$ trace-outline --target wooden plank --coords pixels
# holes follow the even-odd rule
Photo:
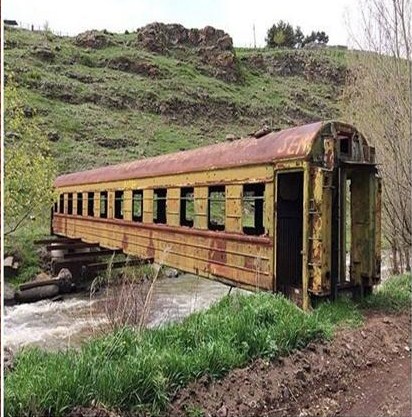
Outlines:
[[[54,243],[76,243],[81,241],[81,239],[79,238],[72,238],[59,237],[55,238],[48,238],[36,240],[34,242],[35,245],[44,245]]]
[[[121,254],[124,252],[120,249],[113,250],[109,249],[103,249],[99,251],[83,252],[77,252],[64,254],[64,258],[61,258],[67,260],[80,258],[87,257],[91,258],[103,256],[109,256],[115,254]]]
[[[46,248],[47,251],[60,250],[71,249],[86,248],[91,247],[89,248],[100,247],[99,243],[93,243],[80,242],[76,243],[59,244],[53,245],[47,245]]]

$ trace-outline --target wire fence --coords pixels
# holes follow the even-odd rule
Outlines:
[[[73,36],[73,34],[68,32],[66,32],[59,30],[54,29],[50,27],[47,21],[40,25],[41,24],[35,23],[31,23],[19,21],[17,21],[17,26],[15,25],[5,24],[6,27],[12,27],[29,30],[35,32],[50,32],[54,34],[55,35],[64,37],[65,36]]]

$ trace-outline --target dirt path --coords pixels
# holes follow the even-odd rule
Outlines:
[[[210,381],[204,378],[178,393],[173,402],[168,414],[175,416],[182,416],[201,411],[206,415],[222,417],[239,416],[268,416],[272,417],[289,416],[407,416],[411,416],[411,359],[410,348],[411,320],[409,314],[393,315],[389,316],[375,313],[369,315],[364,326],[359,329],[347,329],[339,331],[332,343],[313,343],[302,351],[294,353],[290,356],[273,362],[257,361],[245,368],[232,371],[222,381]]]

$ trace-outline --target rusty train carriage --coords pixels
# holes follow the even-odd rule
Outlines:
[[[283,292],[308,308],[311,294],[319,296],[335,295],[339,289],[348,287],[367,290],[380,280],[380,180],[377,173],[374,150],[354,127],[337,122],[320,122],[268,134],[260,138],[253,137],[138,161],[60,176],[54,181],[59,197],[55,205],[52,223],[53,233],[90,242],[98,242],[103,248],[122,249],[125,253],[155,260],[188,272],[240,286]],[[214,223],[213,192],[220,196],[221,219]],[[249,209],[252,226],[245,227],[245,206]],[[346,250],[350,252],[350,263],[346,261]],[[188,220],[188,203],[193,207]]]

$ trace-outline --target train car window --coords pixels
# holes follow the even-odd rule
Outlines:
[[[193,187],[187,187],[181,188],[180,221],[180,225],[183,226],[193,227],[194,223],[194,191]]]
[[[261,183],[259,184],[245,184],[243,187],[242,212],[242,224],[244,233],[250,235],[260,235],[264,234],[263,213],[264,215],[264,196],[265,184]]]
[[[59,203],[59,211],[62,215],[64,212],[64,194],[60,194]]]
[[[140,222],[142,222],[143,216],[143,191],[141,190],[133,190],[132,195],[132,217],[133,221]]]
[[[93,217],[94,215],[94,193],[92,192],[88,192],[87,203],[87,215]]]
[[[107,191],[103,191],[105,192],[100,192],[100,218],[107,218],[108,212],[108,195]]]
[[[162,188],[163,189],[155,189],[154,191],[153,202],[153,222],[156,223],[166,224],[166,206],[167,190]]]
[[[73,193],[68,193],[68,210],[67,208],[68,213],[66,214],[72,215],[73,213]]]
[[[77,215],[80,215],[80,217],[83,213],[83,194],[81,193],[77,193]]]
[[[115,191],[115,210],[114,217],[118,219],[123,219],[124,217],[123,211],[124,209],[124,192],[122,191]]]
[[[208,229],[211,230],[221,231],[225,230],[225,202],[225,186],[215,186],[209,187],[208,206]]]

